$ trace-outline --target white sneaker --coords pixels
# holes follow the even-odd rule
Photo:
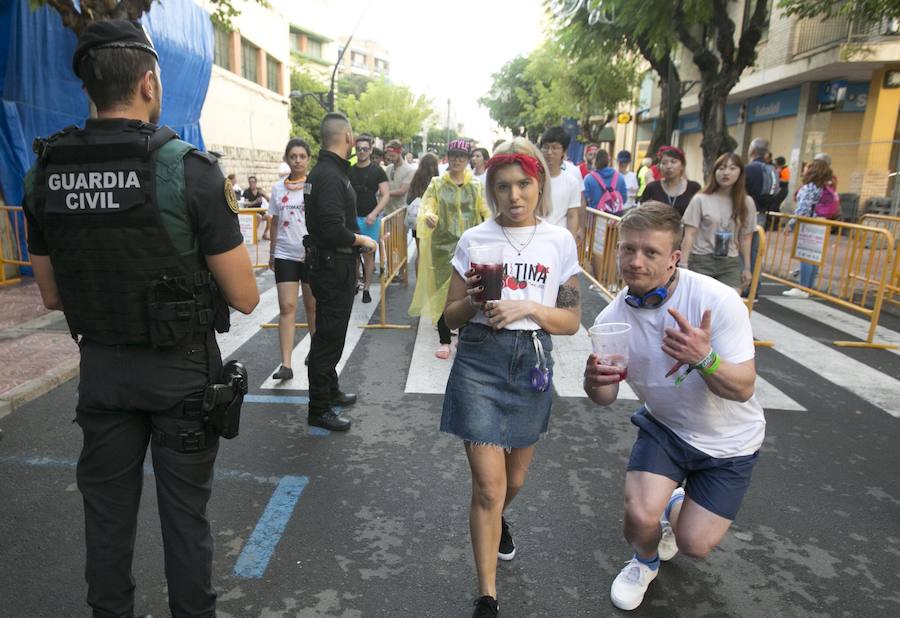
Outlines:
[[[662,536],[658,546],[658,553],[661,561],[669,561],[678,553],[678,549],[674,531],[671,526],[669,521],[665,517],[665,512],[660,519],[660,524],[662,531]],[[680,495],[684,496],[684,490],[681,486],[673,491],[672,496]]]
[[[633,557],[620,572],[613,582],[610,591],[611,601],[615,607],[624,610],[632,610],[637,608],[641,603],[650,583],[656,578],[659,569],[653,570]]]
[[[782,295],[795,298],[808,298],[809,294],[806,292],[797,288],[792,288],[782,292]]]

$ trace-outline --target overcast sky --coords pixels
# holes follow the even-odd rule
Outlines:
[[[490,129],[493,125],[486,110],[478,105],[477,99],[487,93],[492,83],[491,75],[515,56],[529,52],[544,40],[542,0],[395,0],[391,2],[372,0],[342,0],[349,22],[348,29],[352,29],[365,7],[369,4],[356,36],[362,39],[371,39],[388,48],[391,54],[391,81],[409,86],[415,93],[427,94],[440,118],[438,126],[446,125],[447,99],[451,100],[452,116],[464,124],[464,133],[490,148],[494,138]]]

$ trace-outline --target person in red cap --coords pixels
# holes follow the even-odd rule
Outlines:
[[[402,145],[399,140],[390,140],[385,147],[385,159],[389,163],[385,171],[388,179],[390,191],[390,199],[383,211],[385,217],[406,205],[406,198],[415,169],[404,160]]]

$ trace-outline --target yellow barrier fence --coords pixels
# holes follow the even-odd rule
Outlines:
[[[254,268],[264,268],[268,266],[268,255],[264,255],[265,261],[260,261],[260,240],[258,237],[258,228],[259,216],[266,213],[261,209],[240,209],[238,213],[240,227],[246,245],[253,248],[251,255],[251,259]]]
[[[20,266],[30,266],[31,262],[22,251],[23,244],[27,242],[27,227],[21,206],[12,206],[0,205],[0,286],[19,282],[22,278],[18,275]],[[8,270],[15,274],[8,274]]]
[[[621,218],[617,216],[592,208],[587,208],[585,212],[584,236],[579,255],[581,268],[584,274],[603,295],[612,300],[624,284],[619,274],[616,256],[619,236],[617,225]]]
[[[869,227],[875,227],[887,230],[893,237],[895,244],[893,248],[894,252],[894,262],[892,270],[892,275],[886,289],[885,301],[895,305],[900,305],[900,300],[894,297],[900,293],[900,251],[897,243],[900,241],[900,217],[894,217],[885,215],[867,214],[860,219],[859,224]]]
[[[874,339],[882,307],[895,266],[895,251],[894,236],[886,229],[817,218],[809,218],[780,213],[769,213],[768,243],[762,261],[765,278],[803,291],[870,318],[870,326],[865,341],[834,341],[835,346],[891,349],[897,347],[888,344],[876,343]],[[801,263],[818,267],[817,276],[811,287],[802,286],[792,278]]]
[[[386,320],[386,300],[388,288],[392,281],[399,276],[404,286],[408,286],[408,258],[407,245],[406,206],[383,218],[381,222],[379,237],[380,271],[380,321],[375,324],[367,324],[358,326],[365,329],[406,329],[411,328],[411,324],[389,324]]]

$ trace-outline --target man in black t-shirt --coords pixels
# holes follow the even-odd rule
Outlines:
[[[243,208],[256,208],[260,209],[265,208],[270,198],[258,187],[256,176],[248,176],[248,188],[243,191],[242,197],[244,201]],[[262,235],[262,240],[268,240],[269,236],[268,225],[271,218],[268,214],[261,212],[258,216],[264,224]]]
[[[356,194],[356,203],[357,221],[360,232],[378,242],[380,229],[380,215],[390,199],[388,179],[384,170],[371,162],[372,137],[363,133],[356,139],[357,164],[349,169],[348,176]],[[363,253],[363,286],[362,303],[372,302],[369,290],[374,271],[374,252]]]

